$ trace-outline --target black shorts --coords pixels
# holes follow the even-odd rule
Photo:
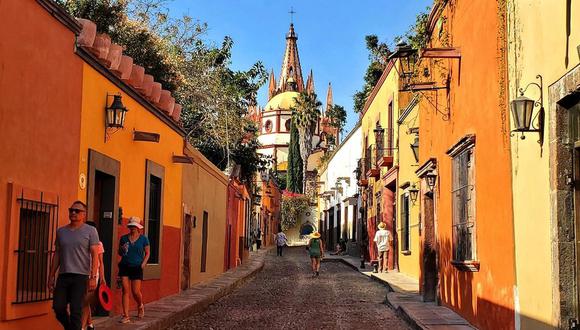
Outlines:
[[[119,268],[118,275],[121,277],[127,277],[131,280],[143,280],[143,270],[141,266],[131,266],[119,263]]]

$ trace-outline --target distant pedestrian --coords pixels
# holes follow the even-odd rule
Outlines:
[[[282,256],[283,249],[286,244],[287,246],[287,238],[285,234],[283,233],[281,228],[279,228],[279,232],[276,234],[275,238],[277,249],[277,256]]]
[[[374,240],[376,244],[378,252],[378,272],[387,272],[388,266],[388,255],[390,247],[390,241],[392,240],[390,232],[386,230],[386,224],[382,222],[378,225],[378,230],[375,235]]]
[[[98,249],[99,239],[97,229],[85,224],[87,207],[82,201],[75,201],[68,210],[70,223],[58,229],[56,234],[55,251],[47,283],[49,290],[54,291],[53,298],[53,307],[56,317],[65,330],[80,330],[82,326],[82,314],[83,300],[87,292],[93,292],[97,286],[98,262]],[[55,276],[58,269],[58,276],[55,288]]]
[[[256,234],[256,241],[257,249],[258,251],[261,247],[262,239],[262,231],[258,227]]]
[[[121,236],[118,254],[122,257],[119,266],[119,275],[122,281],[122,289],[123,295],[122,299],[123,315],[119,323],[130,323],[129,314],[130,292],[138,305],[138,318],[144,318],[144,307],[141,290],[141,283],[143,279],[143,271],[147,264],[150,254],[150,246],[148,238],[139,231],[144,228],[141,224],[141,219],[137,217],[131,217],[127,225],[131,233]]]
[[[311,259],[311,263],[312,269],[314,276],[319,276],[320,266],[320,261],[324,256],[324,248],[323,243],[320,237],[321,236],[319,232],[314,232],[311,236],[308,245],[309,254]]]
[[[86,294],[83,308],[82,323],[82,329],[91,330],[95,330],[92,321],[91,302],[96,301],[97,297],[97,291],[93,292],[89,292]],[[103,257],[104,251],[104,246],[100,240],[98,244],[98,248],[97,269],[98,269],[97,276],[97,286],[106,285],[104,269]],[[87,221],[86,224],[95,228],[96,228],[96,223],[92,221]]]

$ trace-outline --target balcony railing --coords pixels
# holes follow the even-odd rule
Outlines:
[[[359,158],[356,172],[358,185],[364,187],[368,186],[368,180],[366,174],[366,167],[365,169],[366,163],[365,159],[364,157],[360,159]]]
[[[372,177],[376,178],[380,176],[380,171],[377,165],[377,154],[376,150],[375,145],[372,145],[367,148],[365,155],[365,164],[367,177]]]

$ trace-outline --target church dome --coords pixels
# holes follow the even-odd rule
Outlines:
[[[272,98],[267,104],[264,108],[264,111],[285,110],[290,110],[291,107],[295,105],[295,98],[297,98],[299,94],[298,92],[288,91],[289,92],[284,92],[277,95]]]

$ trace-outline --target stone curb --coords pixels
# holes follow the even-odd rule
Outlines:
[[[225,296],[231,293],[255,277],[255,275],[263,269],[265,256],[271,248],[265,248],[263,251],[259,252],[250,259],[249,262],[219,275],[214,279],[198,284],[187,290],[177,294],[163,298],[145,305],[145,312],[146,316],[141,320],[132,318],[132,322],[128,324],[123,324],[117,323],[119,316],[110,317],[103,323],[98,325],[98,329],[119,330],[158,330],[165,329],[174,325],[184,319],[204,310],[210,305]]]
[[[405,307],[394,302],[389,299],[389,294],[393,294],[397,292],[388,281],[377,276],[373,273],[368,274],[364,274],[359,267],[344,259],[340,257],[332,257],[334,258],[323,259],[322,262],[337,262],[342,263],[359,272],[361,275],[366,276],[375,281],[383,285],[387,288],[388,292],[385,298],[385,304],[390,308],[394,310],[396,314],[408,324],[412,329],[417,330],[433,329],[433,327],[428,326],[424,324],[420,321],[412,317]],[[445,325],[445,329],[455,329],[454,325]],[[474,328],[470,325],[466,327]],[[461,328],[465,330],[465,327]],[[464,325],[457,325],[462,326]]]

